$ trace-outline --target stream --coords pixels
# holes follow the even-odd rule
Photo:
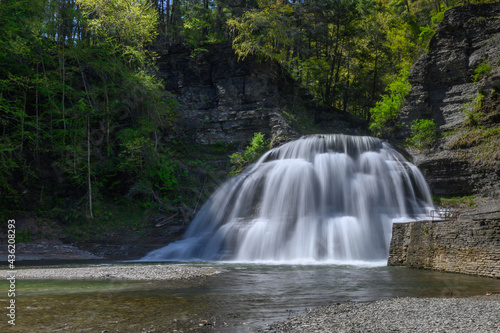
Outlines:
[[[483,294],[487,291],[500,290],[500,280],[398,267],[388,267],[383,263],[367,265],[292,265],[214,262],[185,263],[161,263],[167,265],[197,265],[218,268],[222,273],[204,278],[179,281],[155,281],[35,280],[18,280],[16,284],[16,326],[8,329],[13,332],[224,332],[252,332],[263,331],[269,323],[306,313],[309,308],[344,302],[360,302],[397,297],[463,297]],[[42,263],[44,267],[72,267],[113,263],[93,262],[75,263],[59,262],[55,263]],[[0,297],[2,304],[6,304],[7,296],[5,292]],[[0,331],[5,332],[6,318],[0,324]],[[0,281],[2,291],[8,286],[6,281]],[[151,263],[141,263],[145,270]],[[32,262],[24,267],[34,267]]]

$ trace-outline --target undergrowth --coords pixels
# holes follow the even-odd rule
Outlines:
[[[472,196],[467,196],[447,198],[435,196],[433,196],[433,200],[436,205],[445,208],[449,208],[470,207],[474,207],[477,205],[476,200],[476,196],[474,195],[470,195]]]
[[[235,175],[240,173],[247,167],[258,159],[265,151],[269,149],[269,142],[264,138],[264,134],[259,132],[255,133],[249,145],[245,149],[244,153],[237,152],[231,155],[230,158],[232,166],[230,175]]]

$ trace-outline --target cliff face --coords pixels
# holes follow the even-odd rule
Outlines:
[[[500,9],[500,3],[460,6],[448,11],[430,43],[428,53],[424,54],[414,65],[409,78],[412,88],[400,118],[403,125],[402,140],[410,136],[410,127],[416,119],[432,119],[436,124],[440,137],[432,148],[424,153],[414,150],[410,151],[415,163],[424,173],[434,193],[441,196],[458,196],[478,194],[496,197],[500,196]]]
[[[412,268],[421,268],[489,277],[500,278],[500,267],[498,263],[500,259],[499,245],[500,239],[500,221],[497,217],[485,217],[467,220],[436,222],[431,221],[404,223],[394,223],[392,231],[392,235],[388,266],[404,266]]]
[[[206,51],[202,51],[195,54],[183,47],[172,47],[162,57],[159,63],[161,73],[166,84],[166,89],[176,95],[181,115],[180,125],[184,133],[191,133],[196,141],[202,144],[227,143],[248,143],[255,132],[262,132],[269,138],[280,140],[298,137],[299,133],[290,126],[281,110],[283,104],[281,74],[278,67],[268,63],[249,60],[239,62],[230,45],[222,44],[208,46]]]

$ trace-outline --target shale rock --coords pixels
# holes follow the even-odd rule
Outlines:
[[[251,60],[239,60],[229,44],[209,45],[204,51],[193,52],[181,46],[170,46],[161,57],[159,64],[166,90],[174,94],[179,104],[181,130],[186,133],[193,133],[195,140],[201,144],[228,143],[248,143],[256,132],[261,132],[274,140],[283,140],[283,138],[296,138],[300,135],[289,123],[280,108],[285,104],[283,100],[283,75],[276,64]]]
[[[413,66],[409,78],[412,88],[399,120],[403,125],[400,139],[404,140],[410,136],[410,127],[416,119],[432,119],[436,124],[441,137],[430,151],[425,153],[415,150],[410,151],[415,164],[420,167],[427,179],[434,194],[442,196],[458,196],[478,194],[494,197],[500,196],[500,155],[494,145],[488,145],[488,140],[495,142],[499,137],[485,137],[484,133],[489,130],[497,130],[500,126],[500,100],[498,96],[500,84],[500,3],[467,5],[447,11],[443,20],[431,41],[428,50]],[[486,62],[492,68],[484,78],[476,77],[478,67]],[[475,100],[482,103],[480,116],[471,117],[478,107],[474,106]]]

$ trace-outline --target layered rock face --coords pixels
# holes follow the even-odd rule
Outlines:
[[[448,11],[430,43],[429,52],[423,55],[415,64],[410,74],[411,91],[400,117],[403,127],[401,134],[403,140],[410,135],[410,127],[416,119],[432,119],[436,124],[441,137],[430,151],[423,153],[415,150],[410,152],[416,165],[424,172],[434,194],[447,197],[477,194],[495,197],[500,196],[500,155],[498,150],[500,119],[500,32],[500,3],[460,6]],[[477,76],[478,68],[484,64],[487,69],[483,76]]]
[[[479,217],[469,220],[446,221],[442,222],[434,221],[403,223],[394,223],[392,231],[392,235],[388,266],[404,266],[412,268],[420,268],[482,276],[500,278],[500,267],[498,263],[500,259],[500,221],[497,216]]]
[[[180,123],[186,132],[192,133],[197,142],[202,144],[227,143],[248,143],[255,132],[263,132],[268,138],[281,139],[298,137],[298,132],[287,123],[286,118],[280,110],[282,104],[279,78],[280,74],[278,67],[268,63],[262,63],[252,60],[238,60],[230,45],[223,44],[209,46],[207,50],[194,53],[182,47],[170,47],[160,60],[160,71],[166,84],[166,89],[174,94],[178,100],[181,117]]]

